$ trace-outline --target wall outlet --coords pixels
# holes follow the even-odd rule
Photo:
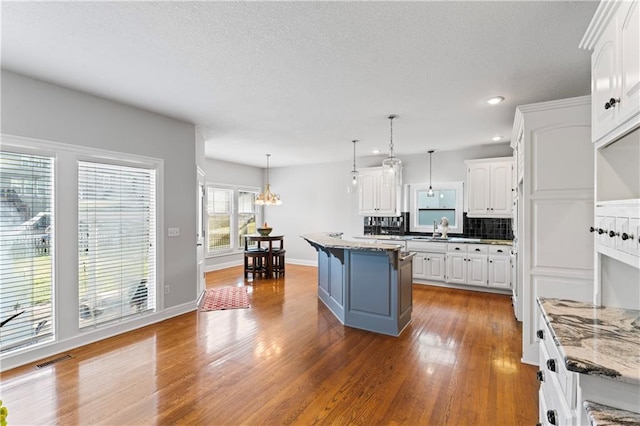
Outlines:
[[[176,227],[174,228],[168,228],[168,237],[179,237],[180,235],[180,228]]]
[[[169,285],[165,285],[164,290],[164,294],[166,295],[170,294],[170,287]]]

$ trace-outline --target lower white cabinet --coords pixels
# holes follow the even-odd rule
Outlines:
[[[511,289],[511,260],[509,251],[506,247],[490,246],[489,248],[488,265],[488,283],[489,287],[505,289]]]
[[[449,283],[462,284],[480,286],[487,286],[488,280],[487,245],[471,244],[448,244],[446,260],[447,270],[445,280]]]
[[[413,261],[413,278],[422,279],[432,281],[444,281],[446,269],[445,264],[445,253],[426,253],[418,252]]]

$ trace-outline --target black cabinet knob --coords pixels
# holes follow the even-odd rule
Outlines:
[[[540,339],[544,339],[544,331],[541,329],[540,329],[536,331],[536,336]]]
[[[625,241],[628,239],[629,239],[629,234],[628,234],[625,232],[623,232],[621,236],[622,240]]]
[[[591,232],[595,232],[596,231],[596,227],[595,229],[592,225],[592,227],[590,227],[589,231]]]
[[[606,232],[604,229],[600,228],[598,228],[597,232],[601,235]]]
[[[611,230],[613,231],[609,231],[608,235],[612,238],[615,237],[616,234],[615,231]]]
[[[548,359],[546,363],[547,367],[550,371],[556,372],[556,361],[553,359]]]
[[[540,370],[538,370],[536,374],[537,380],[540,382],[544,382],[544,372]]]
[[[620,99],[612,98],[611,97],[609,101],[605,103],[604,108],[607,110],[611,108],[615,107],[616,104],[620,102]]]
[[[493,260],[489,260],[489,263],[493,263]]]
[[[557,415],[555,410],[548,410],[547,413],[546,412],[548,422],[552,425],[556,425],[557,424],[556,421]]]

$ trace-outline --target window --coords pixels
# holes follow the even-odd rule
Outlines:
[[[209,216],[208,237],[208,249],[209,253],[218,253],[231,250],[231,230],[233,190],[229,189],[208,187],[208,212]]]
[[[258,190],[239,189],[210,185],[207,189],[208,211],[209,218],[208,229],[208,254],[215,254],[225,253],[244,248],[244,236],[250,234],[256,234],[256,229],[259,222],[258,209],[255,204]]]
[[[91,327],[155,309],[156,267],[156,200],[156,181],[155,170],[85,161],[78,161],[78,246],[79,328]]]
[[[452,182],[450,183],[435,183],[432,185],[434,192],[434,196],[428,198],[427,194],[429,184],[414,184],[410,185],[411,201],[411,215],[410,230],[413,232],[434,232],[434,221],[439,225],[442,218],[445,217],[448,219],[451,232],[458,233],[463,233],[463,182]]]
[[[53,337],[53,309],[52,296],[54,288],[52,260],[53,254],[52,240],[54,221],[52,208],[53,204],[53,189],[54,161],[51,157],[3,151],[0,155],[0,351],[3,352],[34,344]]]

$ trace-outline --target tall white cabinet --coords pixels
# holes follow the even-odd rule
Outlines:
[[[517,150],[518,166],[517,177],[518,219],[517,254],[518,284],[521,290],[523,330],[523,363],[538,364],[537,317],[536,297],[554,297],[591,302],[593,290],[593,241],[590,234],[584,230],[591,226],[593,214],[593,151],[591,143],[591,105],[589,96],[580,97],[521,106],[516,109],[511,146]]]

